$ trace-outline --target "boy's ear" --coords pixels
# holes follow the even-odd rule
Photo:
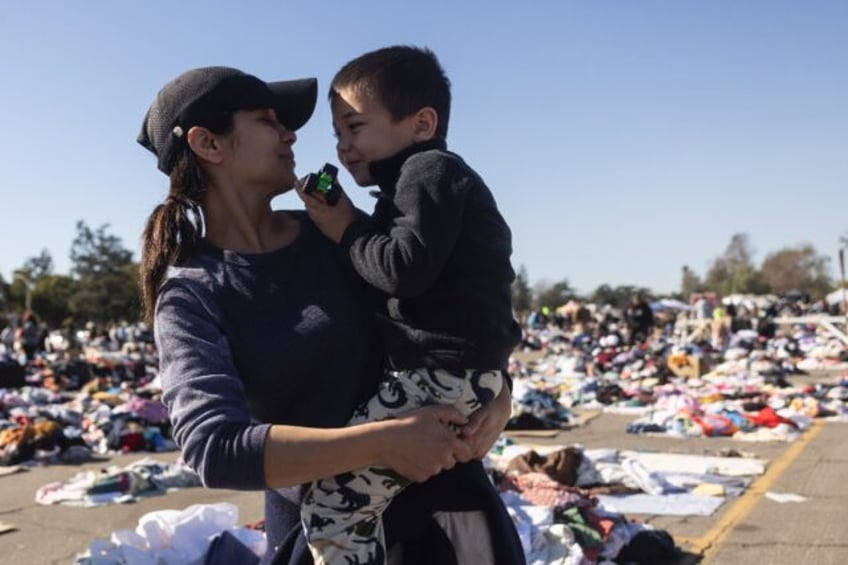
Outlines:
[[[198,126],[191,127],[187,134],[187,142],[191,150],[200,158],[208,162],[218,164],[222,162],[223,158],[221,151],[220,140],[206,128]]]
[[[435,109],[431,107],[424,107],[417,111],[413,119],[413,131],[414,137],[417,142],[427,141],[435,137],[438,124],[438,115]]]

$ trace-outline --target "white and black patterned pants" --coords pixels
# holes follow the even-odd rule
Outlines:
[[[313,482],[305,494],[301,510],[301,518],[316,565],[382,565],[386,558],[384,531],[381,516],[393,497],[409,484],[408,480],[389,469],[373,467],[343,474]],[[392,418],[416,408],[428,405],[452,405],[466,417],[495,398],[504,386],[504,372],[499,370],[482,371],[476,370],[415,369],[400,371],[387,371],[387,378],[380,384],[377,394],[356,410],[348,424],[355,424]]]

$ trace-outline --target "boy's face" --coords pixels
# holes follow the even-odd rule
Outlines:
[[[367,186],[375,184],[369,169],[370,163],[390,157],[400,152],[417,142],[421,141],[416,124],[416,115],[411,115],[396,121],[387,109],[377,100],[349,89],[337,91],[331,105],[333,121],[333,127],[337,137],[337,150],[339,159],[359,186]]]

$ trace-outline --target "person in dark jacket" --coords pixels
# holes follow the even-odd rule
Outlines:
[[[467,416],[496,397],[508,386],[508,357],[522,336],[511,305],[511,285],[515,277],[511,262],[511,233],[484,181],[460,156],[447,150],[446,139],[450,109],[450,84],[433,52],[423,48],[396,46],[369,52],[347,63],[333,78],[329,93],[339,159],[359,186],[379,186],[378,200],[372,217],[362,217],[344,195],[336,203],[300,190],[308,211],[320,230],[338,245],[358,275],[381,294],[376,318],[387,356],[386,377],[377,394],[355,412],[351,423],[384,420],[412,407],[430,404],[452,405]],[[409,482],[384,468],[369,468],[316,482],[305,497],[302,518],[316,563],[370,563],[384,555],[381,513]],[[491,554],[474,562],[491,562]]]
[[[650,336],[653,330],[655,322],[655,318],[652,309],[642,294],[636,294],[631,297],[630,302],[625,311],[625,316],[629,330],[630,340],[630,344],[641,344]]]
[[[268,83],[230,67],[205,67],[185,72],[161,88],[144,119],[138,142],[156,156],[158,168],[170,178],[168,196],[153,211],[144,230],[140,279],[146,319],[153,322],[165,403],[181,454],[207,487],[265,491],[265,523],[269,549],[262,559],[267,563],[304,564],[311,562],[299,518],[303,483],[368,466],[382,465],[415,482],[387,510],[387,538],[393,563],[449,563],[458,546],[453,526],[469,514],[482,514],[505,564],[522,548],[510,536],[514,528],[479,461],[495,441],[509,417],[509,392],[467,419],[451,406],[426,407],[408,412],[392,420],[348,427],[346,423],[353,410],[376,390],[383,356],[362,283],[303,211],[273,210],[270,200],[294,187],[294,131],[305,123],[314,109],[317,87],[314,79]]]

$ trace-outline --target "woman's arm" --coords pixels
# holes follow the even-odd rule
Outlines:
[[[243,383],[237,375],[228,341],[220,330],[219,315],[214,309],[214,301],[204,296],[200,287],[168,282],[157,308],[157,345],[159,349],[164,402],[168,408],[174,437],[186,462],[199,474],[205,486],[246,490],[290,486],[370,466],[386,466],[414,481],[420,481],[471,458],[469,446],[452,432],[449,424],[464,425],[468,422],[453,407],[437,406],[418,409],[396,419],[350,427],[329,429],[254,423],[249,413]]]
[[[503,431],[511,415],[511,391],[505,382],[500,394],[488,405],[478,410],[470,416],[468,424],[462,427],[460,433],[460,438],[467,442],[470,447],[473,458],[481,459],[488,453]]]
[[[337,429],[323,429],[276,425],[271,427],[265,442],[265,477],[268,488],[277,488],[296,485],[365,467],[381,466],[390,468],[412,481],[421,482],[443,470],[452,468],[456,463],[471,460],[472,452],[469,444],[457,437],[450,424],[461,426],[469,421],[450,406],[432,406],[412,411],[398,418]]]

